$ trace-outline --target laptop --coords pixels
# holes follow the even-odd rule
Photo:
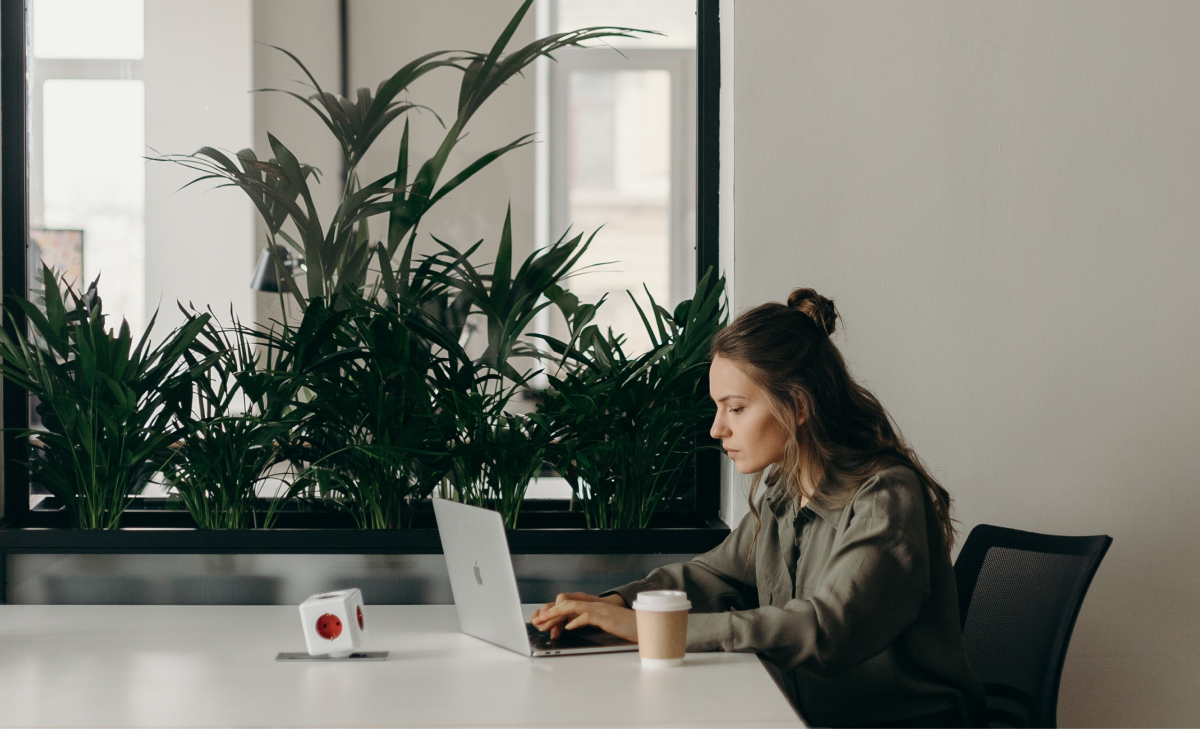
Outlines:
[[[434,497],[433,506],[462,632],[524,655],[538,657],[638,650],[636,644],[590,626],[563,632],[560,638],[552,640],[549,633],[542,633],[525,621],[503,523],[499,513]]]

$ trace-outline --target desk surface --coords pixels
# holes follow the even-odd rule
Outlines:
[[[275,663],[276,652],[306,650],[295,607],[153,606],[0,606],[0,726],[192,727],[573,726],[803,726],[758,659],[751,654],[689,654],[681,668],[643,672],[636,652],[531,659],[459,633],[453,606],[369,606],[371,634],[362,650],[389,650],[388,662],[340,663]]]

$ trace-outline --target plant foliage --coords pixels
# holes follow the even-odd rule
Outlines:
[[[448,443],[455,437],[451,415],[435,407],[434,381],[447,364],[446,355],[462,357],[450,332],[423,311],[384,305],[355,297],[340,307],[312,301],[298,330],[284,329],[279,346],[289,350],[297,339],[305,340],[317,353],[300,377],[307,398],[297,402],[294,459],[310,465],[292,486],[292,494],[305,494],[337,509],[349,512],[361,528],[396,528],[409,526],[417,504],[428,497],[449,467]],[[305,332],[306,328],[317,333],[315,343]]]
[[[726,321],[721,299],[725,280],[710,281],[711,271],[702,278],[692,299],[682,302],[671,313],[656,303],[647,290],[649,318],[641,305],[634,299],[653,346],[643,354],[630,357],[624,350],[624,336],[602,332],[590,321],[595,308],[581,308],[571,296],[559,298],[577,334],[571,343],[544,337],[553,350],[577,365],[565,368],[551,378],[553,384],[541,410],[555,425],[554,463],[570,483],[590,528],[646,528],[652,516],[672,497],[713,414],[713,406],[702,386],[711,340]]]
[[[208,362],[187,362],[184,357],[209,318],[201,314],[167,335],[157,347],[149,340],[155,318],[135,345],[126,321],[115,332],[109,329],[95,281],[82,296],[59,281],[49,267],[43,266],[45,312],[25,299],[10,299],[24,314],[36,335],[15,339],[0,331],[0,370],[37,399],[43,430],[26,430],[24,434],[35,439],[41,456],[32,460],[32,477],[62,501],[74,527],[90,529],[117,528],[123,511],[148,478],[166,462],[191,404],[192,383],[204,375]]]
[[[192,411],[183,418],[175,455],[164,469],[179,498],[201,529],[236,529],[257,527],[258,488],[266,481],[266,472],[280,460],[281,444],[287,440],[292,425],[284,414],[286,399],[267,397],[278,389],[272,386],[270,369],[259,369],[263,356],[238,323],[231,330],[220,329],[210,317],[199,332],[195,346],[182,354],[190,367],[206,375],[195,379]],[[199,317],[184,311],[189,322]],[[269,358],[273,351],[267,348],[265,356]]]
[[[375,89],[359,88],[353,100],[325,90],[295,54],[279,49],[295,62],[311,84],[311,96],[270,88],[298,99],[315,113],[339,143],[348,170],[341,203],[326,226],[321,223],[308,182],[316,170],[299,162],[294,153],[273,135],[268,135],[273,157],[263,162],[250,149],[240,151],[233,157],[207,146],[190,155],[169,155],[161,159],[181,164],[202,173],[193,183],[212,179],[240,188],[250,197],[267,224],[271,252],[275,253],[278,272],[302,309],[310,299],[363,293],[367,288],[370,257],[376,255],[382,275],[377,283],[391,300],[405,299],[419,222],[435,204],[505,154],[533,142],[529,133],[476,158],[447,180],[442,181],[444,170],[469,121],[494,92],[540,57],[552,57],[554,51],[605,38],[634,36],[635,28],[595,27],[548,35],[506,55],[506,48],[534,1],[525,0],[487,53],[444,51],[427,54],[404,66]],[[435,153],[410,174],[408,123],[406,119],[395,171],[363,185],[357,177],[358,164],[385,128],[419,105],[396,99],[416,80],[437,69],[456,69],[461,75],[457,112]],[[276,247],[278,237],[305,260],[307,298],[301,293]],[[387,215],[386,239],[374,246],[366,221],[374,215]],[[290,220],[294,235],[283,228]]]

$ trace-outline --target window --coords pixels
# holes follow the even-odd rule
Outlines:
[[[316,204],[328,211],[339,172],[337,151],[316,119],[281,95],[249,95],[251,88],[297,88],[298,70],[262,41],[296,50],[328,89],[371,87],[417,54],[442,47],[483,47],[513,11],[510,3],[477,4],[477,0],[347,2],[342,27],[332,1],[319,13],[296,13],[288,0],[29,0],[4,4],[5,161],[5,294],[20,294],[29,281],[11,265],[22,239],[35,241],[32,251],[85,284],[99,276],[106,310],[140,334],[157,310],[159,328],[179,323],[176,300],[252,322],[276,316],[274,296],[256,296],[249,287],[261,238],[252,206],[237,192],[184,187],[194,176],[189,170],[145,160],[158,155],[190,153],[205,145],[231,151],[250,146],[269,157],[265,131],[273,131],[324,173]],[[537,29],[531,16],[528,36],[593,24],[660,30],[662,35],[612,43],[615,50],[567,50],[539,68],[538,79],[516,79],[496,96],[495,115],[507,118],[499,138],[478,141],[490,149],[536,127],[542,143],[505,158],[493,177],[465,187],[443,205],[444,218],[426,220],[426,230],[463,245],[485,236],[494,245],[507,202],[513,202],[514,230],[528,248],[547,244],[568,228],[590,232],[604,224],[571,287],[584,300],[609,299],[598,322],[628,334],[631,350],[640,347],[642,325],[624,290],[645,301],[642,283],[667,307],[692,294],[700,254],[715,260],[715,225],[699,225],[707,208],[697,205],[697,186],[704,187],[704,117],[703,44],[698,42],[697,6],[710,16],[709,54],[715,53],[715,0],[538,0]],[[412,99],[443,112],[454,105],[456,86],[414,86]],[[7,436],[6,483],[24,483],[23,444]],[[18,428],[30,417],[18,392],[6,391],[5,426]],[[418,124],[437,125],[431,114],[413,118],[414,157],[428,155],[436,134],[419,135]],[[18,489],[6,489],[5,514],[29,509]],[[363,175],[390,172],[394,157],[364,162]],[[709,73],[711,104],[715,108],[716,73]],[[486,135],[476,128],[465,148]]]
[[[572,280],[571,289],[587,302],[608,297],[596,321],[626,334],[631,350],[643,350],[649,343],[636,310],[626,291],[634,293],[645,306],[645,289],[662,305],[670,307],[692,295],[696,279],[695,191],[696,105],[696,5],[694,0],[665,0],[653,3],[604,0],[554,0],[548,22],[557,32],[597,24],[659,31],[661,35],[612,40],[612,51],[570,49],[555,56],[544,91],[548,96],[548,204],[549,230],[558,235],[569,226],[587,232],[601,229],[580,265],[589,269]]]
[[[105,309],[116,323],[126,318],[136,338],[158,312],[157,327],[171,327],[181,320],[175,301],[208,307],[227,317],[231,306],[244,320],[254,320],[253,296],[248,287],[253,259],[254,216],[249,202],[230,194],[206,194],[200,189],[179,190],[193,177],[188,171],[169,165],[148,163],[146,158],[168,153],[190,153],[205,145],[235,150],[252,145],[253,113],[248,91],[253,87],[250,3],[198,0],[32,0],[29,70],[29,229],[83,230],[82,282],[85,286],[99,276]]]
[[[30,71],[29,220],[31,230],[82,230],[82,282],[84,286],[103,271],[105,305],[117,316],[127,318],[135,332],[143,329],[145,302],[145,178],[142,158],[145,153],[145,87],[142,78],[144,51],[144,8],[141,0],[34,0],[32,7],[32,39]]]

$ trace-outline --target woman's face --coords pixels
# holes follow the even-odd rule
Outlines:
[[[716,404],[717,412],[709,435],[718,440],[740,473],[746,474],[758,472],[782,460],[789,435],[770,411],[767,394],[731,361],[715,355],[711,364],[709,377],[710,395]]]

